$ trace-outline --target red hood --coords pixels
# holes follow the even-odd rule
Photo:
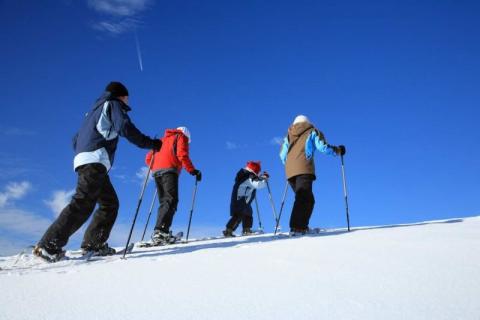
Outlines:
[[[164,137],[168,137],[178,134],[182,134],[184,133],[180,130],[174,129],[167,129],[165,132]]]

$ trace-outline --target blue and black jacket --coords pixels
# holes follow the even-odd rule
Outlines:
[[[253,211],[251,205],[252,201],[255,199],[256,193],[256,189],[264,188],[266,185],[266,181],[258,176],[254,173],[246,169],[242,168],[238,172],[235,179],[235,183],[233,187],[231,198],[230,211],[230,216],[237,215],[250,215],[251,217]]]
[[[127,140],[141,148],[153,148],[154,144],[154,140],[143,134],[139,131],[131,121],[127,113],[132,110],[129,106],[119,99],[112,96],[110,92],[106,91],[95,103],[91,111],[87,113],[83,122],[78,132],[73,139],[73,147],[75,152],[74,165],[74,169],[86,164],[93,163],[102,163],[108,171],[113,164],[119,136],[127,138]]]

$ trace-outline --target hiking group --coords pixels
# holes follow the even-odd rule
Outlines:
[[[73,164],[78,177],[75,193],[70,202],[46,231],[33,250],[33,254],[49,262],[61,260],[66,253],[63,249],[70,237],[87,221],[98,204],[92,220],[86,230],[81,244],[82,252],[101,256],[114,254],[115,250],[108,245],[107,241],[118,214],[119,200],[109,177],[109,172],[113,164],[119,136],[123,137],[140,148],[149,149],[145,161],[151,171],[156,185],[160,206],[157,213],[157,219],[151,239],[154,245],[167,243],[172,236],[170,229],[179,200],[178,195],[179,174],[183,168],[199,182],[202,178],[201,171],[194,166],[189,155],[189,146],[191,142],[191,134],[186,126],[166,130],[165,135],[160,139],[153,139],[138,130],[127,114],[131,109],[128,104],[129,92],[121,82],[110,82],[85,118],[73,140],[74,157]],[[285,166],[286,178],[295,195],[295,199],[289,222],[291,234],[306,234],[309,230],[309,222],[315,203],[312,187],[315,176],[314,154],[315,150],[328,155],[345,155],[345,147],[328,145],[321,131],[314,127],[306,116],[300,115],[295,118],[281,147],[280,158]],[[240,169],[236,175],[231,196],[230,211],[230,218],[223,233],[227,237],[231,237],[238,226],[242,224],[242,234],[247,235],[252,233],[253,216],[252,203],[255,199],[257,190],[268,186],[269,173],[265,172],[261,173],[261,163],[257,161],[248,161],[245,167]]]

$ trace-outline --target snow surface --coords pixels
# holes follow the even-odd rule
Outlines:
[[[199,240],[167,247],[136,249],[125,261],[115,256],[88,262],[78,261],[78,253],[68,252],[72,260],[51,264],[42,263],[29,255],[0,258],[0,319],[223,319],[465,319],[480,320],[480,217],[403,225],[357,228],[348,233],[343,230],[332,230],[319,235],[294,238],[265,235],[227,239]]]

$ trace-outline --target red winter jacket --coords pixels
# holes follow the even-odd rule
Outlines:
[[[156,151],[151,169],[153,173],[162,170],[176,169],[179,174],[183,166],[187,172],[192,173],[195,169],[189,157],[189,145],[188,138],[184,135],[182,131],[174,129],[167,129],[163,138],[162,139],[162,146],[159,152]],[[149,166],[152,158],[153,151],[149,151],[146,156],[145,161],[148,167]]]

